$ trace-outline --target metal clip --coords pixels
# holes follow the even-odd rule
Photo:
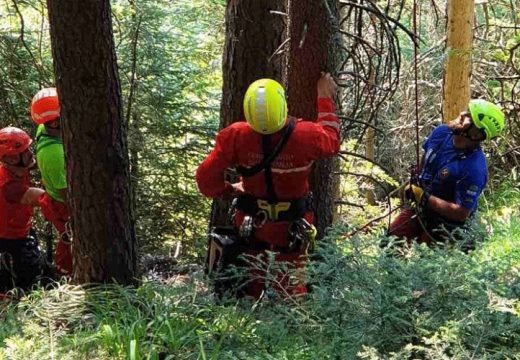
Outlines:
[[[317,230],[314,225],[309,223],[305,218],[302,218],[292,222],[289,227],[288,231],[291,237],[289,245],[290,252],[291,251],[301,250],[306,252],[310,248],[312,252],[314,247],[314,243],[317,232]]]
[[[268,219],[268,215],[266,211],[265,210],[261,210],[259,211],[258,211],[254,219],[253,224],[254,228],[260,228],[264,226]]]
[[[71,220],[69,219],[65,224],[65,230],[64,232],[59,234],[61,240],[65,241],[67,243],[71,243],[73,239],[73,230]]]
[[[247,239],[251,236],[253,228],[253,220],[252,216],[246,215],[248,216],[245,216],[241,225],[240,224],[239,232],[239,236],[245,239]]]

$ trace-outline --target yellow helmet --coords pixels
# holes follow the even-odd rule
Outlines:
[[[243,103],[245,118],[253,130],[262,134],[272,134],[283,128],[286,122],[288,112],[284,89],[277,81],[270,79],[261,79],[252,83],[246,92]]]

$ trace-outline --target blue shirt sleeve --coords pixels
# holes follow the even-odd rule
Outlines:
[[[476,156],[476,158],[468,163],[465,170],[465,176],[457,182],[455,192],[455,203],[473,211],[476,209],[479,196],[482,192],[487,182],[487,167],[484,155],[481,152],[480,156]]]

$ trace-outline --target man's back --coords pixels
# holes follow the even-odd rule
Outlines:
[[[335,155],[339,150],[339,125],[332,100],[328,98],[319,98],[318,103],[318,118],[316,122],[298,120],[293,132],[289,137],[286,144],[271,165],[274,188],[279,201],[289,200],[305,196],[308,191],[308,176],[311,170],[313,162],[318,159]],[[247,122],[237,122],[218,132],[215,148],[197,170],[197,182],[201,191],[207,196],[218,196],[224,184],[223,172],[229,167],[238,166],[251,167],[261,162],[264,156],[262,146],[262,135],[252,129]],[[243,185],[245,192],[259,198],[264,198],[268,197],[265,176],[263,170],[250,178],[243,178]],[[283,131],[269,135],[271,147],[275,147],[282,137]]]
[[[51,136],[46,133],[44,125],[39,125],[37,131],[36,137],[37,141],[36,152],[37,161],[42,177],[42,181],[48,194],[55,200],[62,202],[64,202],[59,190],[67,189],[65,169],[65,160],[62,140],[58,137]]]
[[[32,206],[28,205],[23,205],[18,202],[28,188],[30,184],[27,176],[22,178],[16,178],[11,174],[2,166],[0,166],[0,238],[7,239],[21,239],[26,237],[29,231],[31,224],[31,219],[33,212]]]

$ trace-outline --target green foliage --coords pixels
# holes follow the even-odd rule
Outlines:
[[[118,48],[126,111],[129,116],[129,132],[132,173],[136,189],[135,198],[138,241],[144,251],[156,248],[169,249],[174,241],[181,241],[186,249],[184,256],[199,244],[192,239],[201,239],[205,231],[205,224],[209,211],[209,201],[202,201],[194,181],[194,171],[206,153],[210,140],[218,127],[219,94],[221,86],[220,59],[223,40],[221,31],[214,31],[223,27],[223,5],[216,1],[176,1],[174,7],[170,1],[158,1],[154,0],[128,4],[125,0],[114,4],[114,12],[119,20],[120,29],[115,35],[119,42]]]
[[[30,120],[29,105],[33,95],[42,87],[52,85],[53,74],[50,41],[47,34],[41,32],[41,27],[46,23],[46,19],[39,14],[43,11],[42,4],[35,1],[24,1],[17,4],[19,14],[12,2],[3,2],[0,7],[0,127],[11,125],[21,127],[32,133],[33,126]],[[20,16],[23,15],[23,28]]]
[[[344,237],[352,228],[337,226],[319,250],[309,272],[313,291],[304,299],[275,300],[268,298],[256,303],[245,301],[216,305],[201,274],[178,278],[167,286],[147,281],[138,288],[59,286],[51,290],[37,290],[21,301],[0,305],[0,359],[79,359],[407,359],[519,359],[520,347],[520,235],[518,178],[511,157],[492,156],[492,192],[483,198],[481,220],[486,239],[470,256],[451,248],[430,249],[416,245],[399,257],[379,248],[382,235]],[[212,135],[217,130],[224,0],[147,0],[139,1],[112,1],[115,34],[129,138],[139,240],[142,250],[167,249],[174,241],[181,241],[193,256],[206,230],[209,201],[201,199],[194,182],[194,170],[210,147]],[[39,1],[18,2],[25,21],[24,44],[20,36],[21,21],[12,3],[0,4],[0,118],[3,125],[12,124],[31,129],[27,109],[33,93],[41,86],[52,84],[49,38],[39,30],[47,24]],[[394,132],[399,141],[379,147],[379,157],[394,170],[411,162],[397,151],[412,143],[411,71],[402,79],[403,89],[379,115],[377,126]],[[422,49],[421,111],[428,125],[438,116],[439,81],[442,70],[442,51],[433,35],[427,44]],[[349,175],[340,188],[349,201],[363,203],[362,191],[383,188],[363,176],[370,175],[385,186],[397,186],[388,174],[362,161],[353,160],[340,170],[363,174],[357,177]],[[475,55],[503,69],[519,60],[510,52],[518,43],[518,38],[507,31],[503,41],[479,47]],[[477,91],[507,98],[514,88],[505,82],[487,78]],[[350,225],[363,224],[368,216],[377,215],[381,208],[367,206],[347,212]],[[421,33],[433,34],[440,25],[423,15]],[[514,144],[518,126],[512,121],[508,145]],[[411,61],[412,45],[404,44],[404,60]],[[495,155],[506,153],[508,148],[501,142]],[[511,16],[501,5],[496,17]],[[349,142],[343,150],[358,150]],[[512,175],[505,181],[504,172]]]
[[[127,119],[132,182],[134,193],[137,237],[142,251],[160,250],[168,252],[176,241],[183,242],[183,255],[193,256],[205,231],[205,224],[209,211],[209,201],[201,198],[194,182],[194,170],[206,153],[218,125],[221,78],[221,58],[224,6],[224,1],[152,0],[134,1],[121,0],[112,2],[113,25],[124,106],[123,113]],[[11,125],[20,126],[32,134],[35,130],[28,111],[31,98],[40,87],[54,86],[51,51],[45,3],[30,0],[0,3],[0,127]]]
[[[450,247],[431,249],[424,246],[415,246],[403,252],[401,256],[379,246],[384,237],[380,235],[357,236],[347,239],[344,234],[351,229],[336,227],[329,235],[328,242],[321,245],[309,270],[313,290],[307,297],[282,300],[268,297],[259,302],[233,301],[217,305],[208,290],[209,285],[201,273],[178,277],[167,286],[146,281],[137,289],[114,286],[80,287],[65,285],[47,291],[39,290],[17,303],[2,306],[0,329],[0,358],[19,359],[41,359],[50,354],[57,359],[231,359],[407,359],[519,359],[520,349],[520,222],[517,214],[495,216],[505,205],[520,203],[519,194],[513,195],[505,187],[481,218],[486,219],[487,239],[468,255]]]

